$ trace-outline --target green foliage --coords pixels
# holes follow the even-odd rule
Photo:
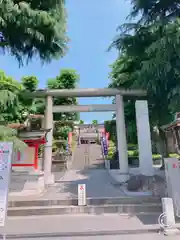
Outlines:
[[[0,141],[3,142],[13,142],[14,144],[14,149],[17,150],[21,150],[21,151],[28,146],[23,142],[18,139],[17,135],[17,131],[13,129],[6,127],[2,125],[0,125]]]
[[[112,140],[115,144],[117,141],[116,126],[116,120],[112,120],[110,121],[105,121],[104,123],[104,127],[106,132],[109,132],[110,136],[110,140]]]
[[[75,70],[69,69],[63,69],[62,71],[61,69],[60,75],[55,78],[51,79],[48,80],[47,84],[49,89],[72,89],[76,88],[79,80],[79,76],[76,72]],[[77,121],[78,117],[78,114],[74,113],[55,113],[54,116],[54,120],[72,120]],[[77,99],[75,98],[63,98],[55,97],[54,100],[54,105],[76,105],[77,103]]]
[[[84,124],[84,122],[85,121],[81,120],[80,119],[79,124]]]
[[[10,77],[6,76],[4,72],[2,71],[0,71],[0,110],[1,114],[5,111],[10,108],[11,109],[16,106],[17,106],[18,102],[18,98],[17,95],[18,93],[22,88],[21,84],[14,80]],[[3,118],[0,119],[3,120]]]
[[[42,61],[49,61],[53,58],[61,57],[65,55],[67,41],[66,32],[66,15],[64,5],[64,0],[45,0],[2,0],[0,6],[0,27],[1,31],[0,40],[0,47],[4,50],[8,52],[10,50],[11,54],[16,57],[20,64],[22,64],[24,59],[28,60],[32,59],[36,55],[38,55]]]
[[[66,140],[67,142],[68,134],[68,133],[72,131],[72,128],[69,126],[63,126],[59,128],[58,128],[55,134],[55,136],[56,136],[60,139]]]
[[[0,117],[0,121],[3,122],[7,123],[14,122],[22,122],[26,119],[28,114],[33,113],[33,108],[34,100],[32,99],[27,99],[25,93],[26,91],[30,92],[34,91],[37,87],[38,83],[38,81],[35,77],[31,76],[23,78],[21,83],[19,82],[10,77],[6,76],[4,72],[0,71],[0,111],[1,109]]]
[[[29,114],[33,114],[37,112],[37,105],[36,103],[37,99],[33,99],[29,98],[26,97],[26,92],[29,93],[34,92],[37,88],[39,83],[38,79],[34,76],[26,76],[21,79],[21,83],[23,87],[23,91],[19,94],[19,103],[21,107],[21,108],[20,112],[22,117],[23,117],[21,121],[20,119],[21,123]]]
[[[55,125],[54,135],[54,139],[58,141],[60,139],[67,143],[68,133],[73,131],[73,126],[72,122],[79,120],[79,114],[77,113],[54,113],[54,120],[58,122]],[[49,79],[47,83],[49,89],[72,89],[76,88],[79,80],[79,75],[77,74],[75,70],[69,69],[63,69],[62,71],[61,69],[59,76],[53,79]],[[64,98],[54,97],[54,105],[75,105],[78,103],[76,98]],[[61,144],[64,145],[61,147],[65,148],[65,144]],[[69,120],[69,123],[67,123],[67,120]]]
[[[140,88],[146,90],[148,93],[147,99],[148,99],[151,124],[159,129],[159,136],[161,143],[161,151],[163,156],[167,155],[165,143],[165,136],[160,127],[172,121],[174,113],[179,110],[180,69],[180,46],[179,35],[180,37],[179,5],[180,1],[176,1],[132,0],[132,5],[133,9],[131,15],[133,17],[140,13],[140,20],[135,23],[129,23],[125,24],[119,28],[120,33],[114,41],[111,47],[116,47],[120,54],[119,54],[118,58],[112,66],[112,71],[110,75],[111,81],[110,87],[127,88],[133,89]],[[131,100],[128,104],[125,98],[125,113],[128,125],[132,125],[132,120],[134,115],[133,108],[133,103]]]
[[[68,137],[68,133],[73,131],[73,123],[71,122],[68,123],[67,121],[63,123],[64,122],[58,121],[54,123],[54,130],[53,135],[55,139],[59,140],[63,140],[67,141]]]
[[[36,90],[38,86],[39,81],[38,80],[35,76],[25,76],[27,77],[23,77],[21,83],[22,81],[22,84],[27,91],[32,92]]]
[[[2,124],[5,124],[13,122],[17,122],[24,123],[24,122],[29,114],[44,114],[45,110],[45,99],[37,98],[39,99],[30,99],[26,97],[26,93],[32,92],[36,90],[38,86],[38,79],[34,76],[27,76],[22,78],[21,82],[16,81],[10,77],[6,76],[4,72],[0,72],[0,97],[1,95],[0,103],[0,107],[1,111],[0,116],[0,120]],[[72,113],[67,114],[56,114],[54,118],[59,121],[55,125],[54,132],[54,136],[55,140],[62,140],[67,143],[68,133],[73,130],[73,126],[74,120],[78,119],[79,115]],[[76,88],[79,77],[74,70],[66,69],[61,71],[60,75],[55,78],[48,81],[48,85],[50,89]],[[11,133],[11,128],[9,133],[7,128],[0,133],[0,139],[11,140],[16,141],[16,145],[19,146],[17,135],[13,129],[13,136]],[[76,98],[54,98],[55,105],[67,104],[65,105],[77,104]],[[36,126],[39,119],[35,119],[34,124],[36,121]],[[57,144],[55,143],[56,147],[57,149]],[[65,144],[62,145],[65,147]]]
[[[131,1],[133,8],[131,14],[132,17],[139,16],[140,13],[141,15],[141,21],[146,22],[151,22],[155,20],[159,20],[160,16],[164,21],[169,21],[173,19],[178,16],[179,16],[179,9],[180,1],[178,0],[166,0],[168,1],[160,0],[131,0]]]
[[[92,124],[96,125],[97,123],[98,125],[98,120],[92,120]]]

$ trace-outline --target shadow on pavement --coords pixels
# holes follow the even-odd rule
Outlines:
[[[137,215],[139,214],[135,215],[144,225],[153,225],[158,224],[158,220],[159,214],[155,215],[157,214],[151,215]]]
[[[34,184],[38,181],[38,177],[40,176],[32,175],[31,175],[27,172],[13,173],[12,171],[11,179],[10,188],[10,192],[22,192],[25,187],[25,185],[29,183]]]
[[[143,225],[156,225],[158,224],[159,226],[158,219],[160,215],[161,214],[156,213],[158,214],[154,214],[150,215],[152,214],[143,215],[139,214],[140,215],[136,214],[135,216],[141,221]],[[176,218],[176,224],[180,224],[180,218]]]
[[[65,177],[65,179],[60,181],[55,181],[58,183],[56,187],[56,193],[57,195],[59,191],[59,194],[64,193],[64,195],[70,195],[71,198],[77,198],[78,196],[78,184],[86,184],[86,193],[88,198],[98,198],[119,197],[124,195],[121,190],[117,188],[111,184],[112,181],[110,177],[105,169],[102,169],[102,166],[105,166],[103,162],[92,165],[89,169],[89,167],[85,168],[82,170],[73,170],[73,174],[75,174],[75,176],[69,177],[69,179]],[[70,180],[74,178],[76,179],[74,180]]]

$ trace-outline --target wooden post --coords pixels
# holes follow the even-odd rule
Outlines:
[[[35,143],[37,144],[34,144],[35,152],[34,166],[34,169],[37,170],[38,170],[38,154],[39,144]]]

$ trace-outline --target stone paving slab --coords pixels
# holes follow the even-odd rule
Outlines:
[[[27,237],[31,238],[50,237],[60,239],[63,237],[74,237],[70,239],[73,239],[78,236],[80,240],[82,236],[83,237],[94,237],[109,236],[109,240],[112,236],[120,236],[124,238],[126,235],[130,235],[134,236],[147,234],[148,235],[154,233],[154,236],[160,236],[157,233],[160,228],[157,222],[158,215],[149,216],[149,215],[140,216],[124,215],[125,216],[111,215],[94,216],[84,215],[82,216],[78,215],[72,216],[61,216],[27,217],[7,218],[7,222],[6,226],[4,230],[8,237],[9,236],[24,239]],[[178,223],[176,227],[180,226]]]
[[[52,238],[50,234],[49,237],[43,238],[45,237],[32,237],[34,238],[38,238],[38,240],[54,240],[58,238],[58,239],[65,240],[118,240],[121,238],[122,240],[122,234],[118,234],[118,232],[114,232],[116,233],[100,233],[98,236],[96,232],[95,234],[97,235],[92,235],[88,233],[83,237],[84,236],[69,235],[69,237],[65,236],[61,236],[59,235],[55,238],[52,234]],[[166,237],[161,234],[162,235],[155,233],[150,233],[148,234],[135,234],[137,235],[132,234],[128,235],[130,234],[123,235],[123,240],[138,240],[142,237],[146,239],[147,240],[153,240],[151,239],[158,240],[166,240],[164,239],[171,240],[179,240],[179,236],[174,236]],[[7,238],[12,240],[19,239],[19,235],[17,238]],[[32,240],[32,238],[24,238],[24,235],[23,238],[25,240]]]
[[[42,177],[44,173],[40,172],[29,172],[25,171],[27,172],[13,172],[11,177],[11,181],[8,199],[10,200],[8,201],[19,200],[37,199],[39,198],[47,191],[45,190],[40,192],[38,189],[37,185],[39,177]],[[57,181],[59,181],[64,174],[63,170],[62,172],[58,172],[54,173],[56,182]]]
[[[64,199],[68,199],[77,198],[78,196],[78,184],[86,184],[86,189],[87,197],[90,198],[95,198],[116,197],[125,196],[125,195],[121,190],[119,187],[115,187],[111,182],[112,180],[108,173],[105,169],[89,169],[85,170],[71,170],[65,173],[66,174],[62,177],[60,182],[55,184],[56,185],[46,191],[43,196],[47,198],[53,197],[53,199],[57,199],[59,198]]]

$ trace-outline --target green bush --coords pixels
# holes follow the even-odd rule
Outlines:
[[[139,151],[138,150],[134,150],[133,156],[139,156]]]
[[[128,144],[128,150],[133,151],[138,149],[138,146],[135,144]]]

